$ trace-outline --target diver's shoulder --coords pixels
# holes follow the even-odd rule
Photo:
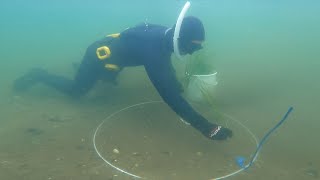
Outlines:
[[[167,28],[168,27],[156,24],[145,23],[142,23],[138,24],[136,26],[130,27],[126,29],[121,33],[124,34],[128,34],[141,32],[145,33],[150,32],[161,32],[166,30]]]

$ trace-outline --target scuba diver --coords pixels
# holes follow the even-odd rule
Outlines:
[[[50,74],[45,70],[41,69],[34,69],[23,76],[14,81],[13,89],[17,91],[23,91],[37,83],[43,83],[73,97],[79,97],[87,93],[95,84],[99,79],[106,79],[110,82],[115,83],[117,76],[124,68],[132,66],[144,66],[149,78],[164,101],[186,122],[199,131],[206,137],[212,140],[225,140],[232,137],[232,130],[210,122],[192,108],[190,104],[181,95],[182,91],[182,87],[180,83],[176,78],[175,71],[171,62],[171,55],[173,52],[173,38],[175,25],[171,28],[153,24],[148,24],[144,23],[127,29],[120,33],[108,35],[102,39],[95,42],[88,47],[78,70],[73,80],[58,75]],[[198,18],[191,16],[183,18],[178,41],[179,49],[182,55],[191,54],[202,48],[202,43],[205,39],[205,33],[203,24]]]

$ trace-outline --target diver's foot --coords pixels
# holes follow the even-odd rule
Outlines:
[[[19,92],[27,90],[29,88],[40,81],[48,75],[47,71],[44,70],[39,68],[35,68],[31,70],[26,74],[19,78],[15,80],[13,86],[13,90]]]

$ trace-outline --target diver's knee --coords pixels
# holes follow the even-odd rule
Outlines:
[[[47,77],[48,77],[48,73],[46,70],[39,68],[34,68],[29,71],[29,72],[22,76],[16,79],[13,83],[13,90],[16,91],[22,91],[26,90],[35,84],[39,82]]]
[[[84,96],[88,93],[89,89],[87,88],[80,88],[75,86],[73,87],[72,87],[69,93],[69,94],[72,98],[76,99],[80,98]]]

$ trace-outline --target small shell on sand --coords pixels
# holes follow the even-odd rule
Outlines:
[[[120,153],[118,149],[114,148],[113,151],[113,153],[118,154]]]

